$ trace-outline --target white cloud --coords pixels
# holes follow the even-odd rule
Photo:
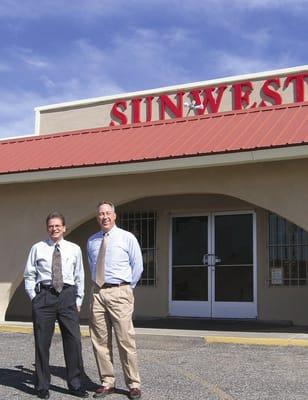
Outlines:
[[[10,52],[15,58],[20,60],[29,67],[37,69],[36,68],[40,69],[48,67],[48,63],[47,60],[40,56],[36,54],[35,55],[33,50],[29,48],[25,48],[14,46],[10,48]]]
[[[96,19],[102,17],[109,17],[113,15],[134,15],[137,8],[140,12],[147,11],[151,13],[161,13],[165,12],[170,13],[175,10],[178,15],[181,14],[189,18],[193,15],[200,15],[200,13],[205,13],[212,16],[218,13],[242,13],[248,10],[273,9],[277,9],[288,8],[290,13],[298,13],[307,9],[307,0],[231,0],[202,0],[191,0],[179,3],[178,0],[170,0],[167,2],[164,0],[130,0],[129,2],[126,0],[75,0],[68,2],[61,0],[26,0],[1,0],[0,5],[0,17],[16,19],[35,19],[47,16],[79,18],[84,19]]]
[[[255,30],[257,31],[247,33],[243,32],[243,37],[245,37],[249,40],[256,46],[260,48],[262,47],[266,47],[271,42],[272,38],[271,32],[270,28],[261,28],[263,29]]]
[[[191,77],[181,61],[175,61],[181,58],[181,54],[186,53],[186,57],[188,57],[191,45],[188,31],[172,29],[166,31],[162,31],[150,29],[135,29],[131,34],[124,38],[119,35],[115,37],[113,49],[110,55],[109,64],[110,71],[119,69],[119,64],[123,70],[123,75],[134,82],[138,90],[142,89],[155,87],[163,85],[170,85],[179,82],[184,82]],[[185,65],[187,60],[185,58]]]
[[[303,9],[306,9],[307,5],[307,0],[252,0],[248,1],[244,0],[233,0],[235,6],[244,9],[242,10],[249,9],[273,9],[277,8],[282,9],[283,7],[287,8],[291,7],[290,11],[299,11]],[[222,1],[228,1],[224,0]]]
[[[56,55],[48,58],[48,68],[37,78],[41,85],[29,92],[24,90],[2,91],[0,102],[0,137],[4,137],[29,134],[34,132],[34,107],[68,101],[116,94],[128,91],[156,87],[162,82],[169,85],[176,80],[180,82],[186,82],[186,70],[171,60],[166,42],[173,48],[181,45],[190,35],[186,32],[178,30],[160,34],[153,30],[135,30],[130,37],[122,38],[120,33],[108,49],[101,49],[84,39],[78,40],[70,47],[70,51],[60,58]],[[46,64],[35,61],[43,59],[38,55],[34,56],[32,52],[23,49],[18,56],[29,65],[41,68]],[[41,87],[45,87],[45,95],[42,94]]]
[[[92,97],[97,97],[135,90],[147,89],[176,82],[184,82],[191,77],[182,65],[172,60],[172,54],[175,49],[181,50],[182,45],[186,46],[187,37],[188,33],[177,31],[166,34],[144,29],[137,29],[125,38],[119,34],[113,38],[113,42],[109,44],[108,48],[100,48],[84,39],[78,40],[70,47],[70,51],[60,58],[56,56],[48,59],[49,67],[40,78],[44,85],[53,92],[57,92],[60,101],[73,100]]]
[[[29,19],[31,20],[48,16],[65,17],[71,17],[90,18],[88,17],[96,18],[100,16],[117,14],[120,12],[127,12],[127,2],[123,0],[74,0],[69,2],[65,2],[62,0],[40,0],[39,2],[36,0],[1,0],[0,5],[0,17],[19,19]]]
[[[21,58],[25,63],[31,67],[38,68],[46,68],[48,65],[48,63],[43,61],[37,57],[29,56],[21,56]]]
[[[48,89],[52,89],[56,87],[56,85],[54,81],[46,76],[42,75],[44,76],[40,76],[40,79],[44,86]]]
[[[11,69],[9,65],[4,63],[0,63],[0,72],[10,71],[9,70]]]
[[[43,75],[39,75],[38,79],[46,89],[45,95],[41,94],[41,88],[37,87],[37,94],[30,93],[31,101],[27,100],[27,94],[25,93],[21,96],[16,93],[16,96],[20,99],[20,109],[25,110],[33,116],[33,108],[39,106],[93,97],[109,95],[122,92],[123,88],[116,82],[116,75],[112,74],[109,66],[106,70],[106,63],[108,59],[105,52],[90,44],[84,40],[78,40],[71,48],[70,52],[60,58],[56,55],[48,59],[48,70],[45,70]]]
[[[281,68],[294,67],[294,61],[287,53],[275,60],[267,60],[261,56],[248,56],[246,55],[242,56],[220,51],[215,51],[215,57],[217,70],[229,75],[237,75],[258,72],[268,71]]]
[[[0,136],[1,138],[5,137],[32,134],[34,133],[34,123],[35,119],[33,109],[41,97],[35,93],[28,93],[21,90],[14,93],[10,91],[4,92],[2,90],[0,101]]]
[[[205,0],[202,2],[198,0],[191,0],[185,2],[181,4],[182,11],[194,11],[198,12],[207,10],[210,13],[216,12],[219,10],[223,11],[227,13],[234,11],[239,12],[244,12],[248,10],[273,9],[279,9],[291,7],[293,11],[299,11],[307,8],[307,0],[239,0],[232,0],[232,2],[229,0]],[[178,3],[177,0],[169,0],[169,4],[172,3]],[[155,4],[155,0],[151,1]]]
[[[2,89],[0,100],[0,137],[4,137],[33,134],[35,120],[34,107],[79,99],[108,95],[122,92],[123,88],[111,76],[117,76],[111,73],[110,58],[108,54],[83,40],[79,40],[72,46],[71,51],[67,53],[65,57],[59,58],[55,55],[46,61],[38,55],[34,55],[32,51],[28,49],[18,49],[18,52],[14,51],[23,62],[30,67],[35,68],[40,70],[45,67],[44,74],[38,75],[37,80],[40,84],[28,91],[24,89]],[[109,62],[108,71],[105,72],[105,62]],[[45,89],[45,95],[42,89],[43,86]],[[12,64],[12,68],[17,66]],[[2,65],[4,70],[5,64]]]

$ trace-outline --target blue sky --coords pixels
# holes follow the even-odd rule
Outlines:
[[[117,0],[1,0],[0,5],[0,138],[30,134],[34,132],[34,107],[68,101],[109,95],[218,78],[234,75],[258,72],[307,64],[308,12],[308,0]]]

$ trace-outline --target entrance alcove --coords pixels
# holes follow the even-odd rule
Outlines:
[[[148,258],[150,260],[146,279],[143,279],[144,283],[135,290],[136,304],[136,315],[141,317],[160,316],[167,316],[169,312],[169,285],[170,273],[169,269],[171,216],[185,214],[202,214],[210,212],[249,210],[256,207],[248,203],[232,197],[218,194],[184,194],[167,196],[147,197],[117,206],[118,226],[126,221],[125,229],[127,225],[127,218],[135,218],[133,225],[137,231],[133,233],[140,235],[138,223],[149,225],[155,217],[155,224],[150,226],[155,228],[155,248]],[[86,253],[86,245],[88,237],[99,229],[94,213],[93,217],[70,232],[68,227],[68,233],[65,238],[78,244],[82,248],[85,271],[85,296],[80,316],[82,322],[87,322],[89,315],[89,299],[91,282]],[[31,303],[25,293],[23,281],[21,282],[14,294],[7,309],[6,320],[31,321]]]

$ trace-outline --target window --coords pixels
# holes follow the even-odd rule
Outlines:
[[[141,247],[143,257],[144,269],[139,285],[146,286],[156,286],[156,256],[157,252],[156,243],[156,231],[157,213],[152,211],[150,212],[120,212],[118,215],[118,226],[133,233],[137,238]]]
[[[304,230],[296,225],[277,215],[270,213],[269,216],[269,242],[268,246],[269,254],[269,273],[270,271],[269,281],[271,286],[298,286],[307,285],[308,273],[308,233]]]

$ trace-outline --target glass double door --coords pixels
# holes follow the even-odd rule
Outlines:
[[[172,222],[171,258],[170,277],[170,315],[177,316],[187,316],[221,318],[256,318],[256,293],[255,240],[255,216],[253,212],[244,212],[242,213],[218,213],[203,215],[173,216]]]

